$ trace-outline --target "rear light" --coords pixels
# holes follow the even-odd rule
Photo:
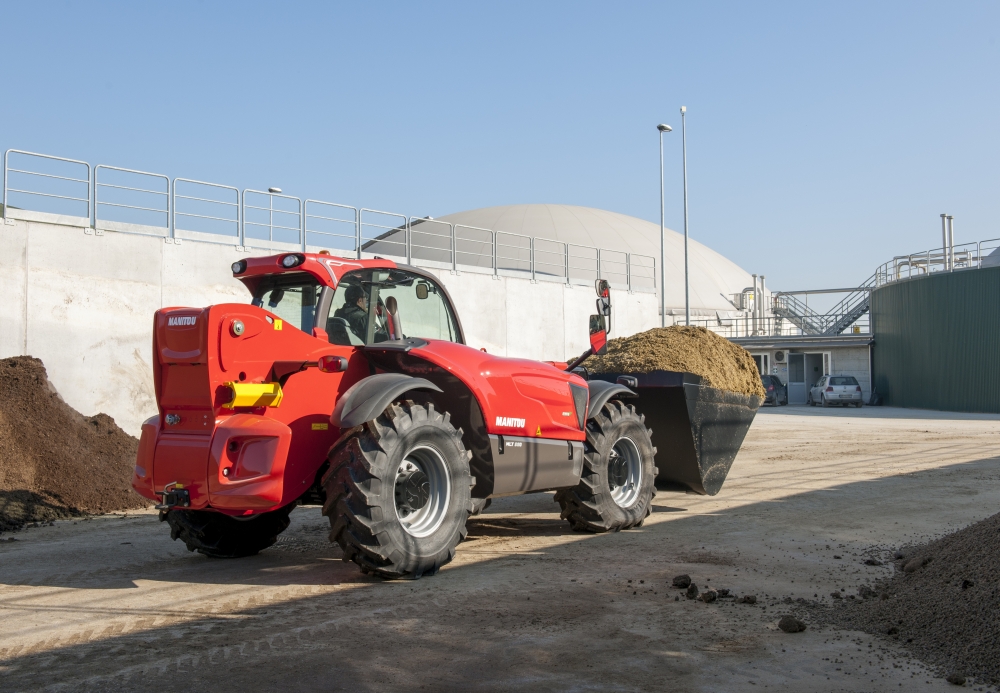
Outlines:
[[[769,385],[767,389],[768,391],[772,391],[774,390],[774,386],[773,385]]]
[[[291,254],[283,256],[280,262],[284,268],[292,268],[304,263],[304,256],[300,254]]]
[[[832,392],[834,391],[832,386],[828,386],[825,391],[828,392]]]
[[[233,263],[231,267],[233,274],[240,274],[246,271],[247,265],[246,260],[240,260]]]
[[[857,392],[862,392],[862,390],[860,386],[857,386],[856,389]]]

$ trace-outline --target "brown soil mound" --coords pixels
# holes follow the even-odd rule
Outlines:
[[[120,429],[105,413],[86,418],[64,402],[49,382],[42,361],[30,357],[0,359],[0,530],[17,528],[28,522],[41,521],[89,513],[103,513],[145,507],[150,504],[131,490],[130,483],[139,441]]]
[[[939,666],[944,674],[972,675],[980,682],[1000,684],[1000,513],[923,546],[907,549],[897,553],[896,572],[892,577],[876,584],[870,599],[847,601],[830,614],[835,624],[888,637],[911,649],[924,661]]]
[[[609,340],[606,355],[590,357],[583,365],[592,373],[647,373],[657,370],[689,372],[701,376],[705,385],[747,395],[765,396],[758,369],[752,357],[745,349],[702,327],[673,326],[665,328],[656,328],[627,337]]]

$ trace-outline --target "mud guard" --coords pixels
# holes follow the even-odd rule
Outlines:
[[[587,413],[587,420],[593,418],[601,409],[606,403],[616,396],[635,397],[636,393],[621,384],[607,382],[602,380],[589,380],[588,384],[590,395],[590,402]]]
[[[406,392],[414,390],[430,390],[442,392],[440,388],[428,380],[399,373],[382,373],[369,376],[352,385],[338,400],[331,417],[332,425],[342,429],[352,428],[373,419],[383,412],[388,405]]]

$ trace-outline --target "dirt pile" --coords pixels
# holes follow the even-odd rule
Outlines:
[[[657,370],[680,371],[698,374],[708,386],[748,395],[765,396],[758,369],[752,357],[745,349],[702,327],[673,326],[665,328],[656,328],[627,337],[613,339],[608,342],[607,353],[602,356],[592,356],[583,364],[589,371],[595,373],[647,373]]]
[[[1000,684],[1000,513],[931,543],[897,552],[894,576],[876,584],[868,599],[845,601],[831,612],[831,616],[838,625],[888,637],[910,648],[924,661],[939,666],[944,674],[973,676],[979,681]]]
[[[150,504],[131,490],[130,483],[138,442],[119,428],[105,413],[86,418],[64,402],[49,381],[42,361],[30,357],[0,359],[0,531],[18,528],[28,522],[42,521],[88,513],[96,514],[145,507]]]

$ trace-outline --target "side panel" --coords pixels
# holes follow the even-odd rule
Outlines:
[[[251,414],[237,414],[218,424],[212,444],[208,468],[208,482],[211,504],[215,508],[231,510],[268,510],[280,505],[283,501],[285,481],[284,476],[292,434],[289,427],[275,420]]]
[[[574,486],[579,482],[583,466],[583,443],[577,441],[557,440],[497,435],[490,435],[494,465],[494,483],[493,496],[511,495],[533,491]]]
[[[159,417],[154,416],[142,424],[139,446],[132,482],[133,489],[141,495],[151,500],[160,500],[153,492],[153,466],[159,426]]]

